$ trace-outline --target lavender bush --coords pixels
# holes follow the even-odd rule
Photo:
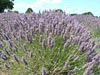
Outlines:
[[[0,14],[0,74],[16,75],[99,75],[100,73],[99,68],[100,70],[100,57],[99,50],[100,46],[95,39],[92,38],[91,34],[91,30],[89,30],[87,26],[76,19],[76,18],[64,13],[65,12],[63,12],[52,10],[46,11],[45,9],[45,11],[37,13],[34,12],[29,14],[30,13],[24,14],[8,13],[4,13]]]

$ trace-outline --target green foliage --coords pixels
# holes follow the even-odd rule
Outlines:
[[[92,12],[86,12],[81,15],[85,15],[94,16]]]
[[[16,42],[18,43],[17,46],[18,51],[14,50],[14,48],[11,52],[10,50],[7,46],[7,44],[5,40],[5,45],[9,51],[10,54],[16,54],[17,57],[20,62],[19,64],[14,60],[12,56],[10,56],[8,61],[6,62],[5,63],[2,59],[1,62],[1,64],[6,64],[10,66],[10,69],[6,70],[8,69],[3,68],[2,72],[5,73],[13,75],[41,75],[42,73],[42,68],[45,67],[47,71],[47,75],[67,75],[67,73],[71,70],[72,70],[76,67],[81,68],[84,63],[85,59],[85,58],[84,54],[76,50],[75,49],[73,45],[72,47],[71,43],[65,50],[63,46],[64,40],[59,36],[52,36],[53,39],[55,39],[55,43],[53,48],[52,49],[47,45],[49,44],[46,44],[46,48],[47,49],[44,49],[39,41],[39,35],[35,35],[33,39],[33,43],[30,44],[29,42],[24,39],[20,41],[20,43]],[[25,65],[22,60],[23,55],[25,57],[28,62],[28,65]],[[68,68],[64,68],[66,61],[69,61],[70,63],[70,67]],[[25,51],[24,51],[22,46],[23,44],[24,42],[26,45],[27,50]],[[43,33],[43,37],[46,41],[46,43],[47,43],[47,38]],[[30,58],[30,52],[34,53],[33,54],[33,56],[34,57]],[[79,59],[77,60],[74,59],[78,56],[79,56]],[[79,71],[75,72],[78,74],[81,72]],[[12,63],[14,64],[11,64]]]
[[[32,13],[33,12],[32,8],[28,8],[26,12],[27,13]]]
[[[71,16],[78,15],[76,13],[72,14],[70,14]]]
[[[9,10],[6,12],[15,13],[20,13],[16,10],[12,11],[13,10]]]
[[[16,10],[12,11],[15,13],[20,13]]]
[[[13,1],[15,0],[0,0],[0,13],[4,12],[5,9],[13,9],[14,2],[13,4]]]
[[[99,38],[100,36],[100,30],[94,30],[96,31],[92,32],[93,37],[95,38]]]
[[[59,11],[63,13],[63,10],[61,9],[57,9],[54,11],[58,12]]]
[[[91,28],[91,33],[93,38],[99,38],[100,36],[100,26],[99,25],[95,25],[97,26]]]
[[[8,10],[7,12],[14,12],[12,10]]]

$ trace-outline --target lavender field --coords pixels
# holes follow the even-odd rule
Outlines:
[[[25,13],[27,14],[21,13],[1,13],[0,16],[0,75],[100,75],[100,18],[91,16],[81,15],[76,15],[72,16],[63,12],[52,10],[48,10],[50,11],[45,11],[37,13],[33,12],[34,13]]]

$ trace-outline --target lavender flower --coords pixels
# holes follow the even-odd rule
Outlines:
[[[7,61],[5,60],[8,60],[8,57],[3,53],[5,52],[0,52],[0,56],[3,60]]]
[[[70,40],[69,41],[68,39],[64,45],[64,49],[66,49],[68,47]]]
[[[4,45],[3,41],[0,41],[0,48],[3,48],[4,46]]]
[[[10,54],[5,47],[4,50],[6,53],[6,54],[10,56]]]
[[[92,68],[91,66],[87,68],[83,74],[84,75],[92,75],[91,67]]]
[[[82,51],[86,50],[85,49],[85,45],[86,44],[82,43],[79,50]]]
[[[28,64],[27,60],[23,57],[22,56],[22,60],[26,66],[27,64],[28,66]]]
[[[67,75],[72,75],[74,72],[71,70],[70,70]]]
[[[2,59],[7,60],[8,59],[6,55],[4,55],[3,54]]]
[[[40,43],[42,43],[42,38],[43,40],[42,35],[40,35],[39,40]]]
[[[9,40],[9,36],[8,38],[7,34],[4,33],[3,36],[7,39],[5,40]]]
[[[30,58],[32,58],[34,56],[32,51],[30,51]]]
[[[64,28],[61,32],[61,37],[63,37],[65,31]]]
[[[67,60],[65,63],[64,67],[65,69],[70,67],[70,62]]]
[[[92,41],[92,47],[96,46],[95,45],[95,41]]]
[[[14,54],[13,53],[13,57],[16,62],[19,63],[19,61],[16,55]]]
[[[23,47],[24,51],[27,51],[26,44],[23,44]]]
[[[46,48],[46,43],[44,38],[42,42],[42,46],[45,50]]]
[[[7,69],[11,69],[10,68],[9,66],[5,64],[5,68]]]
[[[38,51],[39,55],[41,52],[40,48]]]
[[[67,30],[67,32],[70,32],[71,28],[73,27],[69,26]]]
[[[27,35],[27,39],[31,44],[33,40],[32,41],[32,36],[31,35]]]
[[[51,40],[50,45],[49,45],[51,49],[53,48],[54,44],[54,40]]]
[[[12,47],[13,47],[13,45],[11,41],[12,40],[8,40],[9,46]]]
[[[42,68],[42,75],[47,75],[47,72],[45,68]]]

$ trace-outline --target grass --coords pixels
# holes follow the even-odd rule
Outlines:
[[[99,38],[100,36],[100,29],[96,29],[92,31],[92,34],[93,38]]]

